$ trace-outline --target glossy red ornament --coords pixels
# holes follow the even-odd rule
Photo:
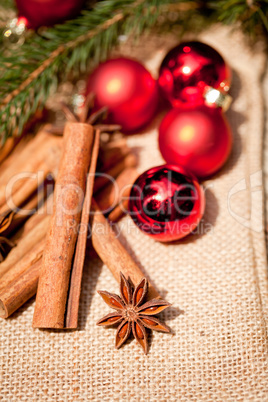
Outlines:
[[[160,125],[159,130],[159,147],[162,155],[166,162],[172,164],[178,164],[186,168],[199,178],[204,178],[210,176],[221,168],[226,161],[230,153],[232,145],[232,134],[228,122],[220,108],[215,109],[204,105],[195,107],[187,106],[179,108],[173,109],[165,116]]]
[[[194,230],[200,221],[204,213],[205,205],[205,200],[203,190],[195,177],[181,166],[166,165],[163,165],[149,169],[139,176],[132,187],[129,202],[129,212],[135,224],[145,233],[156,240],[164,242],[174,241],[183,238]]]
[[[131,132],[140,128],[149,122],[152,118],[156,110],[158,103],[158,88],[157,83],[143,65],[134,60],[125,58],[110,59],[104,63],[100,64],[90,76],[88,82],[87,93],[94,92],[96,96],[95,102],[97,109],[107,105],[109,111],[108,122],[121,125],[124,132]]]
[[[203,103],[203,96],[208,87],[212,87],[219,90],[227,92],[229,90],[231,79],[231,71],[220,54],[210,46],[200,42],[194,41],[190,42],[184,42],[169,51],[162,63],[160,67],[158,83],[163,96],[175,107],[181,106],[184,103],[190,103],[196,106]]]
[[[83,6],[84,0],[16,0],[18,11],[18,16],[23,17],[27,20],[26,24],[27,28],[36,29],[41,26],[49,26],[65,21],[63,20],[74,18],[79,12]]]

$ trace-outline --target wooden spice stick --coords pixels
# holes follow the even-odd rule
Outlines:
[[[52,212],[53,208],[53,194],[50,195],[41,206],[36,210],[37,207],[38,207],[39,199],[38,194],[35,194],[27,203],[23,205],[23,212],[27,212],[27,214],[23,213],[20,211],[16,212],[9,227],[1,234],[4,236],[9,238],[12,233],[12,241],[15,242],[20,241],[24,237],[44,219],[49,212],[53,213]],[[37,211],[31,214],[30,213],[31,210],[35,210]]]
[[[0,164],[4,161],[11,152],[12,151],[14,147],[16,142],[14,137],[11,137],[7,139],[4,146],[0,148]]]
[[[92,206],[94,210],[91,227],[92,229],[92,244],[95,250],[101,259],[109,269],[117,281],[120,282],[120,272],[122,272],[126,278],[131,278],[134,285],[138,284],[144,276],[144,274],[117,238],[115,233],[107,220],[101,212],[95,201],[93,201]],[[160,297],[158,293],[150,283],[148,292],[149,298]]]
[[[0,290],[0,318],[7,318],[14,312],[31,298],[35,295],[37,288],[39,275],[42,263],[41,259],[32,265],[24,272],[19,276],[9,283],[4,289]]]
[[[109,213],[108,217],[108,221],[113,222],[118,222],[126,213],[128,206],[128,200],[126,197],[124,200],[120,201],[118,205]]]
[[[30,215],[26,214],[21,214],[19,211],[14,214],[11,223],[7,229],[1,233],[1,235],[6,237],[10,237],[11,233],[12,233],[18,229],[24,222],[28,220]],[[38,197],[39,196],[35,195],[22,207],[26,211],[36,210],[38,203]],[[14,237],[13,240],[14,242]]]
[[[47,155],[47,151],[51,146],[51,144],[60,143],[62,144],[63,141],[61,137],[56,137],[46,131],[51,125],[46,125],[37,132],[35,136],[28,135],[22,138],[18,144],[13,151],[3,163],[1,166],[1,173],[2,171],[1,180],[1,187],[7,181],[15,174],[22,171],[34,171],[33,167],[36,163],[38,165],[43,158]]]
[[[8,210],[10,209],[14,210],[15,208],[19,207],[33,194],[46,178],[46,177],[51,171],[51,167],[46,164],[48,163],[44,162],[38,168],[38,169],[41,174],[41,178],[42,182],[38,182],[37,178],[25,180],[19,190],[14,193],[16,194],[12,194],[0,208],[0,215],[4,213]]]
[[[101,150],[98,165],[100,164],[102,172],[103,171],[105,171],[111,168],[112,166],[117,164],[131,152],[130,148],[126,145],[126,140],[121,141],[114,141],[112,142],[113,146],[109,143]]]
[[[77,328],[78,322],[79,299],[80,299],[82,276],[86,250],[88,227],[94,183],[94,179],[99,151],[100,131],[97,129],[95,136],[93,149],[86,189],[85,199],[84,201],[80,226],[76,247],[73,266],[70,279],[69,294],[66,311],[66,319],[65,328]]]
[[[132,185],[137,178],[138,174],[136,169],[130,167],[122,171],[113,182],[108,185],[102,190],[95,195],[94,196],[97,203],[103,214],[109,212],[116,207],[122,197],[127,195],[128,197]]]
[[[40,260],[41,260],[43,253],[45,245],[45,237],[39,241],[28,253],[24,255],[24,257],[20,260],[8,271],[1,277],[0,288],[0,290],[4,289],[9,287],[9,285],[12,281],[20,276],[36,262]]]
[[[4,162],[10,162],[6,168],[1,167],[0,196],[0,206],[6,205],[6,188],[11,179],[15,177],[19,178],[21,173],[21,179],[14,182],[12,186],[12,191],[11,195],[14,195],[30,177],[23,178],[23,173],[31,174],[37,172],[39,167],[44,163],[52,169],[58,165],[61,154],[62,144],[62,138],[49,134],[45,131],[42,130],[39,134],[22,149],[20,154],[15,153],[15,158],[13,154]]]
[[[54,198],[54,212],[51,219],[50,228],[47,237],[42,266],[38,287],[33,322],[33,326],[39,328],[64,328],[65,314],[72,261],[75,247],[83,200],[81,196],[81,191],[84,196],[86,180],[94,137],[93,132],[93,127],[85,123],[68,122],[65,126],[64,135],[65,147],[55,187]],[[80,198],[78,193],[80,190]]]
[[[14,266],[18,262],[41,240],[46,236],[50,221],[50,216],[46,216],[41,222],[24,237],[20,240],[17,244],[10,252],[5,260],[0,265],[0,277],[2,283],[2,276]]]
[[[119,173],[121,173],[124,169],[137,166],[137,159],[135,155],[131,153],[130,153],[123,159],[106,171],[105,170],[105,175],[100,174],[96,176],[95,182],[94,185],[94,193],[95,193],[100,189],[111,183],[111,179],[117,177]]]

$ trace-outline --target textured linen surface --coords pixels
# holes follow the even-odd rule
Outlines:
[[[108,269],[97,259],[86,262],[82,288],[79,330],[72,332],[40,331],[31,327],[35,301],[31,301],[11,318],[1,322],[0,333],[1,385],[0,399],[4,401],[135,401],[268,401],[267,378],[267,278],[263,218],[262,156],[264,121],[264,111],[262,78],[265,70],[265,56],[260,48],[249,49],[242,35],[221,27],[214,28],[198,37],[219,50],[233,68],[232,105],[227,115],[234,132],[234,145],[232,154],[225,168],[212,179],[205,183],[207,203],[205,215],[197,233],[178,243],[170,245],[160,244],[142,234],[126,216],[118,226],[120,239],[161,293],[174,306],[161,316],[173,330],[171,335],[154,332],[147,357],[133,339],[117,352],[114,348],[115,330],[98,327],[94,323],[110,310],[95,291],[99,289],[117,292],[118,286]],[[166,36],[144,38],[137,46],[123,45],[122,49],[125,54],[138,57],[154,74],[167,50],[178,42],[175,34]],[[163,162],[157,147],[157,128],[161,115],[143,134],[129,137],[129,145],[134,147],[139,157],[139,172]]]

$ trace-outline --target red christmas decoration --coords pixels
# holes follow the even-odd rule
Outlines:
[[[129,213],[136,225],[145,233],[156,240],[164,242],[174,241],[183,238],[194,230],[200,221],[203,215],[205,207],[205,200],[203,191],[195,177],[181,166],[163,165],[148,170],[138,177],[131,190],[129,205]]]
[[[162,155],[166,162],[172,164],[178,164],[186,168],[199,178],[204,178],[210,176],[221,168],[227,159],[230,153],[232,145],[232,135],[230,127],[225,117],[220,108],[211,108],[204,105],[195,107],[187,106],[170,110],[160,124],[159,131],[159,147]]]
[[[125,58],[110,59],[97,67],[94,72],[90,75],[87,88],[87,93],[92,92],[96,94],[96,107],[100,108],[107,105],[109,111],[108,122],[118,124],[122,126],[122,131],[127,132],[135,131],[143,126],[151,120],[156,110],[158,103],[158,90],[157,83],[143,65],[134,60]]]
[[[203,96],[209,86],[225,92],[229,90],[231,79],[231,71],[220,54],[210,46],[200,42],[184,42],[169,51],[161,64],[158,81],[160,89],[163,95],[174,107],[178,107],[185,103],[190,103],[194,106],[199,105],[203,103]]]
[[[36,29],[41,26],[50,26],[61,22],[69,18],[74,18],[79,12],[83,6],[84,0],[16,0],[18,11],[18,17],[24,17],[26,20],[26,24],[27,28]]]

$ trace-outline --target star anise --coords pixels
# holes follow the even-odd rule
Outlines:
[[[95,129],[101,131],[99,132],[113,133],[120,130],[122,126],[115,124],[107,124],[102,122],[107,118],[108,111],[108,107],[102,107],[101,109],[97,110],[94,109],[95,97],[94,93],[89,93],[85,98],[84,104],[80,112],[77,114],[70,106],[63,102],[61,102],[61,108],[65,115],[68,121],[84,123],[92,125]],[[51,133],[59,136],[63,135],[64,128],[62,127],[53,126],[46,130]]]
[[[154,315],[158,314],[171,305],[162,299],[154,298],[144,303],[148,289],[148,282],[146,278],[143,278],[133,291],[131,284],[121,272],[120,289],[121,296],[104,291],[97,291],[99,293],[107,304],[116,311],[107,315],[97,322],[97,325],[104,326],[118,325],[115,345],[117,349],[120,348],[130,335],[132,331],[136,340],[142,347],[146,355],[148,351],[148,341],[146,328],[159,331],[170,332],[169,328],[155,317]]]

